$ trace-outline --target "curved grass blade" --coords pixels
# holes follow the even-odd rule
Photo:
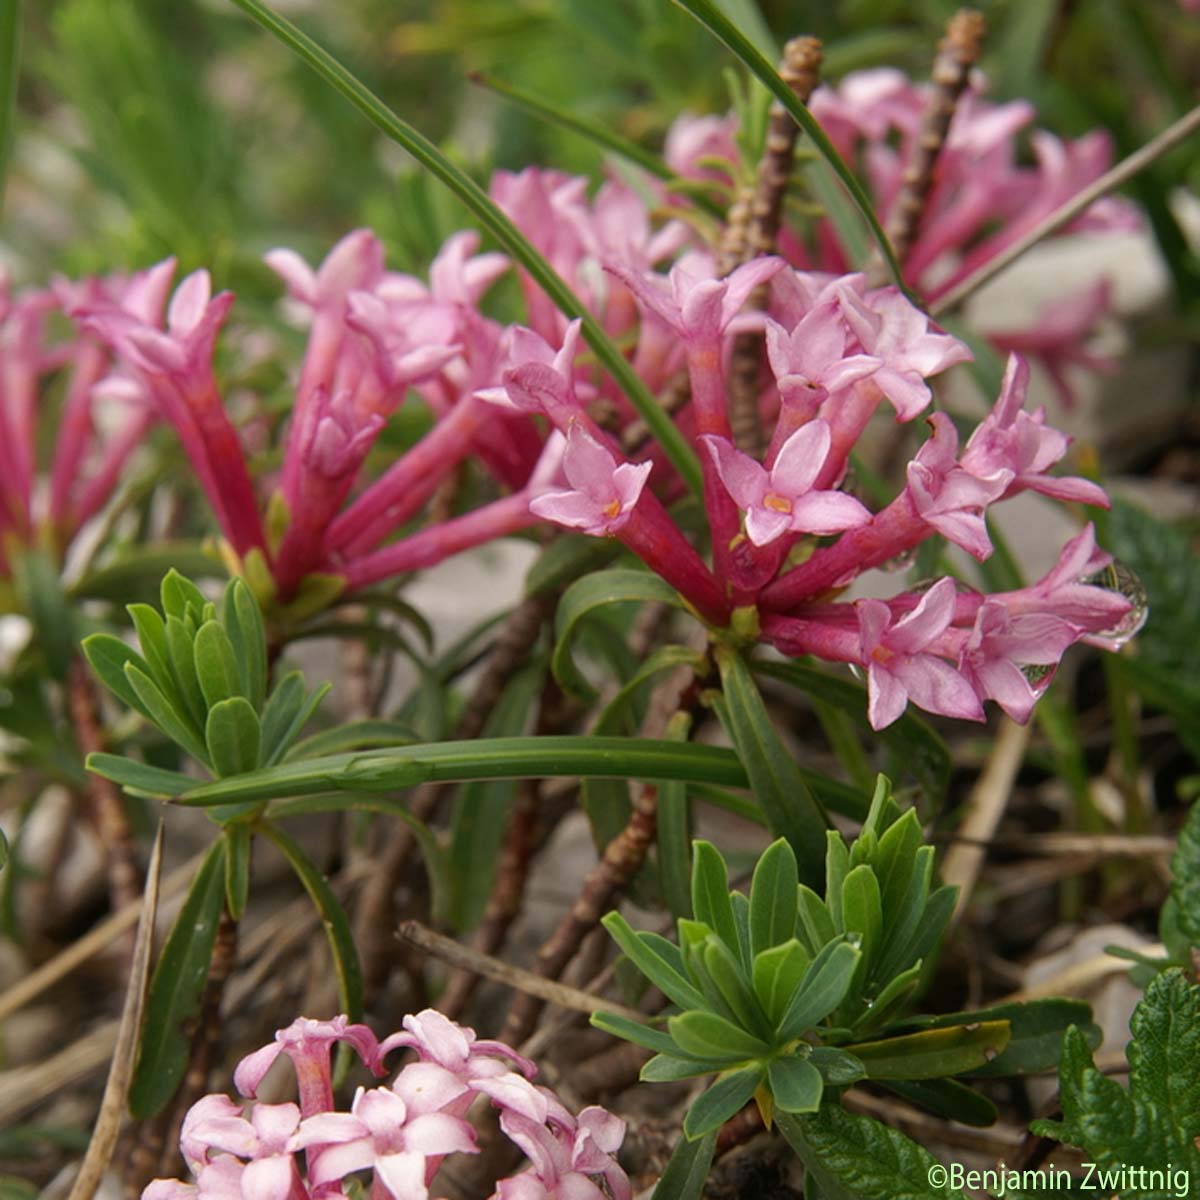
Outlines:
[[[302,31],[259,0],[231,0],[235,5],[304,60],[322,79],[338,91],[389,138],[399,144],[464,203],[483,227],[527,272],[565,315],[581,318],[584,336],[602,364],[622,389],[691,490],[698,496],[703,489],[699,462],[669,415],[665,413],[620,351],[566,283],[470,176],[444,155],[436,145],[402,119],[338,61]]]
[[[273,824],[264,821],[261,832],[274,843],[287,859],[319,912],[328,939],[336,973],[340,1006],[353,1022],[361,1019],[363,999],[363,984],[361,968],[348,918],[325,878],[300,847],[290,836]]]
[[[622,158],[664,182],[670,183],[678,178],[664,160],[635,142],[620,135],[604,123],[590,120],[511,84],[480,72],[471,72],[468,76],[471,82],[507,100],[530,114],[577,135]],[[690,196],[696,207],[718,220],[724,221],[724,209],[711,198],[700,193],[695,193]]]
[[[861,184],[844,162],[817,121],[786,84],[768,61],[712,0],[674,0],[729,49],[770,91],[776,100],[789,112],[840,181],[864,219],[897,286],[916,303],[904,284],[900,266],[870,200]]]

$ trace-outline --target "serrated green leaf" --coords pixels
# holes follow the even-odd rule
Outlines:
[[[246,910],[249,888],[252,839],[253,835],[250,827],[242,822],[233,822],[224,826],[225,854],[225,886],[226,906],[233,920],[240,920]]]
[[[819,1108],[824,1089],[824,1082],[821,1072],[807,1059],[795,1055],[771,1060],[768,1069],[768,1081],[775,1107],[781,1111],[791,1113],[813,1113]]]
[[[190,1045],[183,1026],[198,1014],[224,899],[224,841],[217,841],[201,864],[160,954],[152,978],[146,1003],[139,1055],[129,1093],[129,1109],[137,1119],[145,1119],[159,1112],[173,1095],[186,1069]]]
[[[352,1021],[358,1021],[362,1015],[363,987],[361,968],[348,917],[325,878],[294,840],[275,824],[267,822],[261,826],[262,831],[279,849],[290,864],[318,911],[327,936],[337,981],[340,1010],[348,1015]]]
[[[800,1036],[836,1010],[847,994],[860,959],[860,950],[844,941],[836,941],[825,946],[812,961],[778,1028],[778,1037],[785,1041]]]
[[[211,707],[234,696],[243,695],[241,674],[230,637],[216,619],[205,621],[196,633],[193,644],[194,659],[198,680],[207,705]]]
[[[680,1138],[664,1171],[653,1193],[651,1200],[701,1200],[715,1151],[716,1131],[695,1139],[684,1136]]]
[[[618,568],[595,573],[578,580],[567,589],[558,605],[555,624],[555,646],[551,662],[552,673],[564,690],[584,700],[594,700],[596,692],[583,676],[574,660],[574,642],[585,619],[600,609],[615,603],[654,602],[683,607],[679,594],[658,576],[647,571]]]
[[[811,962],[810,954],[797,939],[791,938],[785,942],[762,951],[755,956],[753,967],[753,983],[755,992],[772,1025],[777,1027],[796,993]]]
[[[1175,924],[1192,949],[1200,948],[1200,802],[1195,802],[1179,835],[1177,848],[1171,862],[1172,878],[1169,895],[1175,906]]]
[[[828,1103],[810,1117],[778,1113],[776,1125],[802,1160],[826,1200],[966,1200],[962,1192],[946,1185],[936,1186],[930,1180],[930,1169],[941,1164],[930,1153],[897,1130],[865,1116],[849,1113],[838,1104]]]
[[[686,1137],[694,1140],[713,1132],[739,1111],[753,1096],[762,1080],[764,1072],[761,1067],[755,1066],[734,1072],[719,1079],[694,1102],[685,1117],[683,1129]]]
[[[231,644],[239,674],[241,691],[258,713],[265,700],[267,673],[266,633],[258,603],[243,579],[233,579],[226,587],[222,598],[220,619]]]
[[[680,1049],[694,1057],[729,1062],[734,1062],[759,1057],[768,1053],[770,1047],[762,1040],[715,1013],[696,1009],[668,1018],[668,1031]]]
[[[640,938],[619,913],[613,912],[606,915],[601,922],[625,954],[641,972],[671,1000],[682,1008],[703,1008],[705,1004],[703,995],[672,960],[654,951]],[[677,955],[679,949],[672,947]]]
[[[1152,980],[1130,1021],[1132,1040],[1125,1051],[1130,1065],[1128,1089],[1095,1069],[1085,1035],[1073,1026],[1066,1035],[1059,1073],[1063,1120],[1060,1125],[1040,1121],[1035,1127],[1080,1148],[1103,1170],[1140,1168],[1161,1172],[1168,1163],[1187,1174],[1186,1186],[1173,1188],[1171,1193],[1194,1194],[1200,1182],[1200,1073],[1195,1068],[1200,1059],[1200,986],[1190,983],[1182,970],[1173,967]],[[1163,1188],[1122,1189],[1122,1196],[1151,1198],[1166,1194]]]
[[[999,1055],[1007,1045],[1010,1037],[1010,1026],[1006,1020],[976,1022],[872,1041],[849,1044],[841,1048],[862,1061],[869,1078],[882,1080],[927,1079],[974,1072]]]
[[[205,731],[205,738],[214,771],[221,777],[243,774],[254,770],[259,765],[261,746],[261,731],[258,716],[248,700],[240,695],[214,703],[208,713]]]
[[[819,885],[823,874],[824,832],[829,822],[798,770],[796,762],[776,734],[764,702],[743,656],[728,647],[718,647],[716,655],[724,693],[724,703],[717,712],[728,723],[729,733],[773,833],[786,838],[795,852],[800,876],[809,885]]]
[[[797,916],[798,869],[794,853],[786,840],[781,837],[764,851],[756,865],[751,884],[749,918],[751,950],[755,958],[765,950],[782,944],[793,938]]]

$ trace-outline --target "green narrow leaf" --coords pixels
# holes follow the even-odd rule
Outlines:
[[[780,838],[767,848],[758,861],[752,878],[749,915],[751,950],[755,957],[765,950],[782,944],[793,938],[797,916],[798,869],[794,853],[785,839]]]
[[[318,910],[328,939],[337,979],[340,1008],[355,1022],[361,1019],[363,996],[363,984],[360,964],[348,918],[325,878],[293,839],[274,823],[263,823],[261,830],[283,853]]]
[[[151,678],[133,660],[125,664],[124,673],[139,701],[139,709],[145,712],[154,724],[195,758],[209,766],[209,756],[205,745],[193,730],[190,723],[175,707],[173,702],[163,694]]]
[[[811,962],[810,956],[798,939],[792,938],[787,941],[762,951],[755,957],[753,965],[753,984],[756,995],[773,1025],[777,1027],[791,1002]]]
[[[192,605],[197,613],[202,613],[207,602],[203,594],[194,583],[172,568],[163,576],[160,592],[162,610],[165,615],[174,616],[181,620],[186,617],[188,606]]]
[[[682,1008],[705,1008],[705,998],[674,962],[656,953],[640,938],[619,913],[613,912],[602,918],[601,923],[634,965],[671,1000]]]
[[[849,851],[841,834],[834,829],[826,832],[825,879],[825,892],[828,911],[838,932],[844,932],[844,918],[842,906],[844,881],[850,869]]]
[[[668,1018],[668,1032],[684,1053],[700,1058],[731,1062],[761,1057],[770,1051],[766,1043],[716,1013],[695,1009]]]
[[[332,727],[294,743],[284,757],[284,761],[298,761],[308,758],[351,751],[416,744],[421,740],[414,729],[402,722],[380,718],[369,718]],[[264,751],[266,742],[264,731]]]
[[[923,845],[916,850],[913,868],[903,900],[897,909],[888,908],[889,914],[898,913],[885,932],[885,945],[877,960],[875,974],[877,978],[889,978],[910,966],[916,957],[908,952],[917,933],[927,905],[934,864],[934,847]]]
[[[823,900],[814,891],[801,883],[797,892],[800,929],[807,941],[810,953],[814,955],[818,953],[838,936],[838,931]]]
[[[1010,1028],[1009,1041],[1001,1054],[980,1068],[971,1071],[972,1077],[1005,1077],[1053,1069],[1059,1065],[1063,1037],[1069,1027],[1076,1026],[1093,1048],[1099,1044],[1101,1031],[1093,1021],[1090,1005],[1086,1001],[1057,998],[1048,998],[990,1006],[983,1009],[916,1019],[904,1023],[904,1028],[941,1029],[984,1021],[1008,1021]]]
[[[300,695],[298,704],[293,704],[293,694],[285,697],[288,707],[275,714],[279,727],[271,757],[263,756],[264,766],[275,766],[292,746],[324,698],[331,689],[331,684],[323,683],[313,690],[311,694],[304,695],[304,680],[300,675],[299,683]],[[290,716],[290,722],[283,726],[282,721]]]
[[[130,604],[125,607],[133,622],[142,653],[150,667],[151,676],[165,695],[170,696],[180,708],[176,695],[175,677],[171,667],[164,622],[157,610],[146,604]]]
[[[927,1079],[923,1080],[892,1080],[887,1083],[887,1088],[907,1101],[947,1119],[975,1127],[987,1127],[995,1123],[998,1117],[996,1106],[988,1099],[956,1079]]]
[[[233,649],[241,684],[241,692],[258,712],[264,703],[267,676],[266,633],[258,603],[246,583],[238,577],[228,583],[221,601],[221,620]]]
[[[155,798],[178,796],[195,786],[195,779],[182,773],[155,767],[121,756],[98,752],[88,754],[85,764],[88,770],[114,782],[131,793]]]
[[[847,942],[840,941],[828,944],[813,960],[779,1026],[778,1035],[784,1041],[800,1036],[836,1010],[843,1001],[852,981],[860,956],[859,950]]]
[[[824,1081],[819,1069],[806,1059],[794,1055],[784,1058],[775,1058],[769,1063],[768,1080],[775,1108],[788,1113],[813,1113],[819,1108],[824,1089]]]
[[[864,219],[896,285],[912,299],[903,280],[902,272],[869,197],[861,184],[844,162],[818,122],[758,50],[712,0],[674,0],[730,50],[771,92],[774,97],[790,114],[837,177]]]
[[[668,781],[659,786],[656,833],[658,853],[658,866],[663,897],[672,916],[676,918],[692,916],[690,889],[691,872],[691,803],[686,782]],[[664,735],[671,740],[686,741],[693,721],[688,713],[679,711],[668,722]]]
[[[650,1200],[701,1200],[715,1151],[716,1135],[714,1131],[701,1137],[692,1139],[685,1136],[680,1138]]]
[[[739,949],[739,941],[730,897],[727,866],[719,851],[709,841],[697,840],[693,846],[693,867],[691,889],[692,909],[696,920],[708,926],[736,954]]]
[[[686,1138],[694,1140],[715,1132],[727,1120],[734,1116],[753,1096],[762,1080],[763,1072],[761,1066],[754,1066],[723,1076],[700,1096],[692,1105],[685,1118],[683,1128]]]
[[[240,920],[244,913],[248,898],[251,860],[252,834],[250,826],[243,822],[231,822],[224,827],[225,853],[225,885],[226,905],[233,920]]]
[[[113,635],[98,633],[82,639],[82,650],[84,655],[101,682],[130,708],[148,718],[150,714],[125,674],[124,667],[129,663],[135,664],[149,678],[151,671],[149,665],[139,654],[124,642]]]
[[[863,1062],[868,1078],[884,1080],[930,1079],[976,1071],[1002,1052],[1009,1040],[1010,1028],[1007,1021],[984,1021],[966,1025],[959,1025],[873,1041],[846,1045],[842,1048]]]
[[[345,97],[384,134],[408,151],[422,166],[448,187],[469,209],[482,226],[519,263],[566,316],[581,319],[585,339],[643,419],[663,451],[695,494],[702,492],[702,478],[699,463],[677,426],[642,382],[619,347],[615,345],[569,287],[477,183],[423,135],[393,112],[346,68],[299,29],[259,0],[233,0],[244,12],[303,59],[325,81]]]
[[[60,680],[66,677],[77,640],[74,613],[64,594],[57,564],[41,549],[25,549],[12,558],[12,576],[28,616],[36,632],[35,645],[42,650],[50,675]],[[4,15],[0,13],[0,40],[6,35],[3,27]],[[0,81],[0,92],[7,89],[7,81]]]
[[[863,957],[863,970],[869,970],[873,958],[879,954],[883,921],[883,914],[879,886],[873,869],[864,863],[853,868],[846,876],[842,885],[842,916],[844,933],[858,933],[861,939],[859,944]]]
[[[571,585],[562,596],[556,612],[555,629],[556,642],[551,663],[553,674],[563,689],[582,699],[593,700],[597,693],[586,680],[575,663],[573,655],[574,641],[585,618],[597,610],[615,603],[642,602],[659,602],[682,608],[682,601],[678,593],[659,577],[647,571],[627,568],[615,568],[589,575]]]
[[[796,855],[800,877],[814,886],[819,885],[823,874],[824,834],[828,821],[798,770],[797,765],[776,734],[765,705],[746,663],[740,654],[728,647],[718,647],[716,654],[726,703],[717,710],[728,719],[730,736],[751,780],[752,788],[767,817],[772,832],[787,839]]]
[[[569,734],[440,742],[311,759],[261,769],[250,775],[198,785],[180,799],[183,804],[204,807],[242,801],[304,796],[341,789],[365,792],[394,790],[426,782],[460,782],[475,779],[581,777],[630,778],[651,781],[676,779],[745,788],[746,776],[734,752],[721,747],[644,738],[602,738]]]
[[[261,731],[258,717],[248,700],[241,696],[235,696],[217,703],[210,708],[206,724],[205,737],[214,770],[220,777],[231,776],[253,771],[259,764],[261,745]]]
[[[265,703],[261,717],[262,741],[262,758],[265,766],[275,766],[289,748],[285,743],[285,735],[293,725],[305,702],[306,686],[303,673],[297,670],[289,673],[279,680]]]
[[[680,1057],[680,1052],[676,1047],[670,1054],[659,1053],[645,1063],[639,1073],[639,1080],[645,1082],[674,1082],[706,1075],[717,1074],[726,1068],[727,1064],[723,1061],[707,1060]]]
[[[14,132],[21,51],[21,0],[0,0],[0,205],[2,205],[8,161],[14,137]]]
[[[621,1015],[603,1010],[598,1010],[591,1015],[590,1022],[593,1026],[632,1043],[660,1054],[679,1056],[680,1052],[673,1040],[667,1033]]]
[[[202,729],[207,715],[207,708],[196,672],[192,637],[183,620],[172,615],[167,617],[165,624],[165,636],[167,653],[176,690],[185,703],[188,714],[195,723],[198,730]]]
[[[769,1039],[773,1029],[743,974],[740,962],[732,951],[715,935],[709,935],[702,949],[702,959],[706,972],[716,985],[726,1003],[742,1028],[755,1032],[764,1039]]]
[[[160,954],[153,975],[146,1004],[139,1056],[129,1094],[130,1112],[141,1121],[159,1112],[173,1095],[186,1069],[190,1044],[183,1027],[197,1016],[224,900],[224,841],[217,841],[201,864]]]
[[[216,620],[207,620],[201,626],[194,639],[193,646],[194,659],[198,680],[206,702],[209,707],[236,695],[243,695],[241,675],[232,643],[226,632]]]
[[[866,1074],[864,1067],[854,1056],[844,1051],[833,1047],[816,1046],[810,1051],[809,1060],[820,1072],[827,1085],[836,1087],[847,1086],[864,1078]]]

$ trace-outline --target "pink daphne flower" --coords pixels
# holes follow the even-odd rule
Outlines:
[[[475,1153],[475,1134],[464,1119],[435,1111],[411,1116],[403,1099],[388,1088],[357,1089],[350,1114],[331,1112],[317,1114],[304,1120],[297,1140],[299,1147],[320,1145],[309,1171],[309,1184],[319,1191],[355,1172],[373,1168],[377,1187],[397,1200],[427,1200],[429,1184],[443,1156],[456,1152]]]
[[[330,1051],[335,1042],[345,1042],[355,1049],[364,1063],[377,1075],[382,1075],[382,1052],[372,1031],[365,1025],[351,1024],[346,1016],[340,1015],[328,1021],[299,1018],[286,1028],[278,1031],[273,1042],[242,1059],[234,1073],[234,1082],[240,1092],[247,1097],[254,1097],[266,1073],[280,1054],[286,1054],[291,1060],[296,1072],[302,1111],[307,1116],[333,1108],[330,1066]]]
[[[915,511],[929,525],[980,560],[987,558],[993,550],[983,515],[988,505],[1002,497],[1013,478],[1013,471],[997,467],[988,475],[980,477],[963,468],[957,462],[958,436],[949,415],[936,411],[928,420],[933,432],[907,468],[907,493]]]
[[[861,662],[868,669],[868,718],[876,731],[889,725],[901,715],[909,699],[927,711],[958,718],[983,720],[983,712],[978,698],[970,683],[943,656],[936,643],[949,628],[955,615],[955,585],[953,580],[945,577],[934,584],[912,611],[897,620],[885,602],[873,599],[858,600],[855,604],[859,627]]]
[[[865,524],[872,516],[857,499],[835,490],[812,490],[830,449],[831,437],[828,423],[818,418],[798,428],[784,443],[770,470],[736,449],[724,438],[709,436],[701,438],[727,491],[745,515],[745,531],[752,544],[763,547],[789,532],[827,535]]]
[[[640,497],[652,468],[652,464],[617,463],[613,455],[578,422],[572,422],[569,428],[561,467],[572,489],[544,491],[529,502],[530,511],[538,516],[569,528],[576,528],[594,536],[613,535],[627,524]]]
[[[1066,434],[1045,425],[1045,410],[1040,408],[1032,414],[1023,412],[1029,377],[1028,364],[1015,354],[1009,357],[1000,395],[992,411],[973,433],[962,456],[962,468],[981,479],[1002,471],[1011,472],[1011,479],[1004,493],[1005,498],[1023,490],[1032,490],[1057,499],[1109,507],[1109,500],[1101,487],[1083,478],[1047,476],[1046,472],[1064,456],[1070,443]]]
[[[454,1074],[463,1082],[507,1073],[510,1069],[508,1062],[514,1063],[527,1078],[537,1073],[535,1065],[502,1042],[477,1039],[473,1030],[455,1023],[436,1010],[427,1009],[415,1015],[405,1015],[403,1022],[405,1032],[392,1034],[381,1043],[379,1052],[382,1060],[395,1047],[408,1047],[414,1050],[423,1062],[435,1063]]]

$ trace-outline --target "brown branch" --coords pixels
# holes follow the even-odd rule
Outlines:
[[[360,893],[356,912],[355,935],[360,954],[368,1004],[385,982],[390,969],[394,944],[390,934],[397,922],[392,900],[416,844],[409,826],[396,823],[375,870]],[[480,679],[456,725],[455,736],[461,740],[477,737],[514,671],[524,662],[556,605],[558,593],[552,592],[526,598],[513,610],[496,639]],[[443,790],[439,784],[425,784],[414,790],[408,810],[423,822],[433,815]]]
[[[142,878],[137,863],[136,846],[119,790],[115,784],[96,775],[89,774],[86,790],[88,813],[102,845],[107,848],[109,893],[113,910],[119,911],[140,900],[142,893]],[[67,705],[80,750],[84,756],[107,749],[102,731],[98,698],[90,671],[82,659],[76,658],[70,665],[67,686]]]
[[[981,13],[972,9],[960,9],[949,21],[931,71],[932,91],[922,116],[915,151],[903,174],[900,188],[887,223],[886,231],[897,261],[903,264],[920,230],[927,203],[935,182],[936,167],[960,98],[969,81],[971,71],[978,59],[986,32],[986,23]],[[876,261],[872,268],[873,283],[882,283],[887,273],[881,262]]]
[[[1200,128],[1200,106],[1199,104],[1150,141],[1124,159],[1051,213],[1025,234],[943,295],[929,307],[930,315],[937,317],[953,310],[972,294],[1005,270],[1043,239],[1057,232],[1080,215],[1094,203],[1138,174],[1160,157],[1184,141]]]
[[[737,259],[722,260],[718,266],[722,275],[757,256],[774,254],[786,194],[790,183],[799,128],[785,108],[775,101],[769,112],[766,138]],[[764,439],[759,406],[763,337],[760,331],[750,330],[737,335],[732,346],[729,377],[731,427],[735,444],[743,451],[757,457],[763,453]],[[797,37],[787,43],[778,73],[804,105],[819,83],[823,56],[821,43],[817,38]],[[749,306],[757,311],[766,307],[768,289],[763,285],[750,297]]]
[[[690,384],[686,371],[680,371],[670,379],[663,393],[658,399],[659,406],[666,415],[673,415],[685,406],[690,400]],[[650,430],[644,421],[639,418],[629,422],[622,435],[621,442],[622,449],[628,456],[638,452],[650,438]]]

